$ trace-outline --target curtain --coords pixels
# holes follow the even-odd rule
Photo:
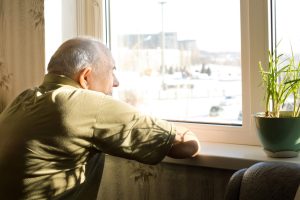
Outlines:
[[[4,106],[22,91],[33,86],[40,84],[43,78],[43,74],[45,73],[44,38],[44,0],[0,0],[0,112],[2,111]]]

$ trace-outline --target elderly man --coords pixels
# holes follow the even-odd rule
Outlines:
[[[166,156],[177,158],[184,158],[196,156],[200,150],[199,142],[193,133],[184,128],[176,127],[169,122],[145,115],[126,103],[116,100],[111,97],[113,87],[117,87],[119,83],[114,73],[115,68],[114,61],[110,52],[101,42],[88,38],[80,37],[69,40],[62,44],[52,57],[48,65],[48,73],[44,78],[44,82],[38,87],[24,91],[8,106],[0,116],[0,199],[85,199],[89,200],[96,199],[103,169],[104,153],[148,164],[155,164],[159,162]]]

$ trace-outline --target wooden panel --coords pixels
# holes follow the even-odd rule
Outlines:
[[[110,156],[107,156],[102,180],[99,192],[98,199],[142,200],[157,200],[161,199],[166,200],[223,200],[227,183],[234,171],[210,168],[179,165],[163,163],[154,166],[141,164],[136,162]]]

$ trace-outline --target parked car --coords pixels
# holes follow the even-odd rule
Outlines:
[[[224,110],[222,107],[223,106],[213,106],[210,108],[209,115],[211,117],[213,117],[220,116],[221,112],[225,111]]]
[[[241,97],[239,96],[227,96],[218,104],[220,105],[214,105],[210,108],[209,112],[209,116],[212,117],[220,117],[227,120],[235,120],[242,121],[241,101]]]

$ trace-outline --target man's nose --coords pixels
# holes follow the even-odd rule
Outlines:
[[[114,74],[113,87],[118,87],[119,86],[119,82],[116,76]]]

